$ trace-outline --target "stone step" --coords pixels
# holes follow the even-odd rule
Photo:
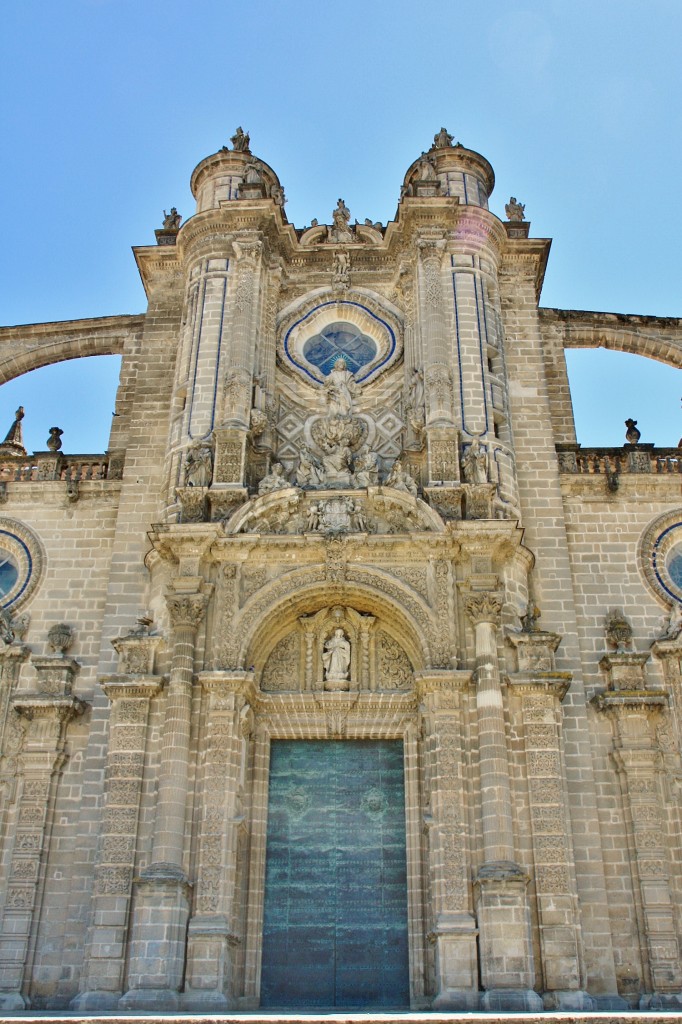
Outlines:
[[[496,1014],[483,1012],[442,1013],[425,1011],[348,1013],[338,1012],[303,1014],[256,1011],[230,1014],[151,1014],[121,1015],[117,1014],[88,1016],[74,1012],[55,1013],[35,1011],[0,1016],[0,1024],[5,1021],[42,1024],[82,1021],[86,1024],[134,1024],[138,1022],[166,1024],[263,1024],[474,1024],[528,1024],[622,1024],[682,1024],[681,1013],[662,1011],[593,1012],[576,1013],[556,1012],[529,1013],[513,1012]]]

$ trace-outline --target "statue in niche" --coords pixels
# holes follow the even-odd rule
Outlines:
[[[334,255],[334,260],[332,274],[332,282],[334,287],[341,288],[348,288],[350,285],[350,258],[348,253],[344,251],[337,251]]]
[[[301,449],[299,460],[299,464],[296,470],[295,479],[297,486],[304,488],[314,488],[318,486],[323,482],[324,476],[324,470],[318,458],[306,444]]]
[[[386,485],[398,490],[408,493],[416,498],[418,491],[417,484],[409,473],[402,469],[402,463],[400,459],[396,459],[386,480]]]
[[[434,139],[432,148],[436,149],[445,148],[452,148],[454,136],[448,132],[444,127],[441,127],[438,133],[434,135]]]
[[[487,483],[488,481],[488,460],[487,449],[481,445],[477,439],[474,439],[466,449],[461,460],[462,470],[465,482],[473,485]]]
[[[351,647],[341,628],[337,628],[324,645],[324,651],[322,656],[326,682],[344,682],[348,680],[351,656]]]
[[[682,605],[676,601],[673,605],[667,617],[664,630],[659,639],[664,640],[676,640],[682,632]]]
[[[328,230],[329,241],[338,242],[353,242],[353,234],[349,224],[350,218],[350,212],[343,199],[339,198],[336,209],[332,213],[333,225]]]
[[[505,212],[509,221],[513,221],[520,222],[524,221],[525,213],[525,205],[518,202],[516,198],[512,196],[509,201],[505,206]]]
[[[377,485],[379,480],[379,459],[377,454],[370,449],[369,445],[364,445],[355,457],[353,468],[353,480],[354,486],[363,488]]]
[[[231,137],[231,141],[234,151],[241,152],[249,152],[250,138],[249,133],[244,132],[241,126],[236,129],[235,134]]]
[[[259,496],[270,493],[290,486],[289,482],[284,475],[284,469],[280,463],[274,462],[270,471],[260,482],[258,489]]]
[[[424,380],[423,370],[415,367],[409,382],[406,410],[409,422],[416,435],[423,434],[425,423],[425,403]]]
[[[207,487],[211,485],[213,470],[213,452],[210,443],[205,440],[200,440],[191,445],[185,456],[185,486],[190,487]]]
[[[353,411],[353,399],[359,392],[359,388],[354,379],[353,373],[347,369],[347,362],[341,357],[336,360],[332,370],[326,380],[324,387],[329,416],[351,416]]]
[[[324,452],[322,459],[324,469],[323,484],[332,487],[348,487],[351,482],[351,449],[345,444],[328,444],[324,445]]]

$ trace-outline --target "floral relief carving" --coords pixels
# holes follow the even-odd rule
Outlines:
[[[300,662],[301,658],[301,639],[300,634],[296,629],[280,640],[270,655],[263,671],[262,688],[269,691],[293,691],[301,688]]]
[[[401,645],[382,629],[377,635],[378,657],[378,689],[409,689],[412,684],[413,673],[411,664]]]

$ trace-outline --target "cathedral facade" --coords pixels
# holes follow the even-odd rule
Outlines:
[[[228,145],[199,163],[190,178],[197,211],[184,222],[173,208],[151,244],[133,250],[149,301],[146,314],[1,329],[0,381],[48,363],[83,355],[122,353],[121,378],[109,451],[99,455],[65,455],[55,427],[43,452],[24,451],[20,412],[0,450],[0,1008],[113,1012],[352,1009],[569,1010],[682,1007],[682,763],[682,452],[641,444],[634,421],[622,448],[583,449],[576,443],[563,349],[604,345],[682,365],[682,328],[677,320],[542,308],[539,299],[550,242],[531,237],[523,205],[511,198],[503,222],[487,208],[495,177],[488,161],[443,130],[406,172],[394,221],[357,223],[341,198],[327,223],[298,229],[287,220],[283,187],[240,128]]]

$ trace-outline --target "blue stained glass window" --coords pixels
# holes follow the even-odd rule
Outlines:
[[[682,554],[679,553],[675,553],[668,563],[668,570],[671,580],[682,590]]]
[[[374,341],[360,332],[352,324],[336,322],[332,324],[306,342],[303,348],[303,353],[308,362],[314,365],[326,376],[330,373],[337,359],[344,358],[348,368],[353,374],[372,361],[377,356],[377,347]]]

